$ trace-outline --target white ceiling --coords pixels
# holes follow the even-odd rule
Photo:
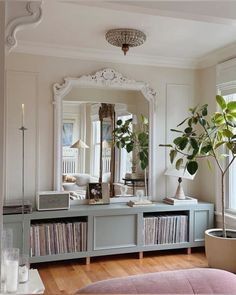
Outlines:
[[[203,67],[232,56],[235,52],[236,36],[236,2],[232,1],[106,1],[95,0],[91,1],[61,0],[46,0],[43,5],[43,20],[37,27],[24,29],[18,33],[19,46],[15,50],[19,52],[23,52],[101,60],[118,62],[180,67],[191,68]],[[147,40],[142,46],[130,49],[125,58],[120,49],[107,43],[104,36],[108,29],[123,27],[141,29],[147,36]]]

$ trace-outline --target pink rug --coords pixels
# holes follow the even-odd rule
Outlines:
[[[208,268],[198,268],[194,269],[188,269],[153,273],[106,280],[94,283],[77,291],[76,294],[88,293],[119,294],[173,294],[236,294],[236,275],[226,271]]]

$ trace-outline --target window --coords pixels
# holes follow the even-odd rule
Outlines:
[[[100,158],[100,121],[93,121],[92,124],[92,176],[95,177],[99,177]]]
[[[234,160],[234,162],[229,169],[226,181],[226,187],[227,195],[226,193],[227,198],[226,203],[227,201],[227,209],[230,211],[235,211],[236,214],[236,197],[235,199],[236,191],[236,181],[235,183],[236,175],[236,163]],[[225,95],[224,96],[225,100],[228,101],[236,100],[236,93],[231,94]]]
[[[118,181],[121,182],[123,177],[124,179],[126,173],[130,173],[132,172],[131,168],[132,164],[132,152],[128,153],[126,150],[126,149],[123,148],[118,150],[118,155],[120,159],[119,164],[120,162],[119,173],[116,174],[120,176],[119,177]],[[124,116],[119,116],[118,115],[117,120],[121,119],[123,122],[127,120],[132,118],[132,115],[122,115]]]

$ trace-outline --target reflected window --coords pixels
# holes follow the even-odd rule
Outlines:
[[[100,165],[100,121],[93,121],[92,124],[92,176],[95,177],[99,177]]]

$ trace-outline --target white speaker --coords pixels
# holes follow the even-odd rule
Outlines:
[[[55,210],[64,210],[69,209],[70,205],[70,196],[69,192],[46,191],[45,191],[43,192],[38,192],[36,196],[36,206],[38,211]]]

